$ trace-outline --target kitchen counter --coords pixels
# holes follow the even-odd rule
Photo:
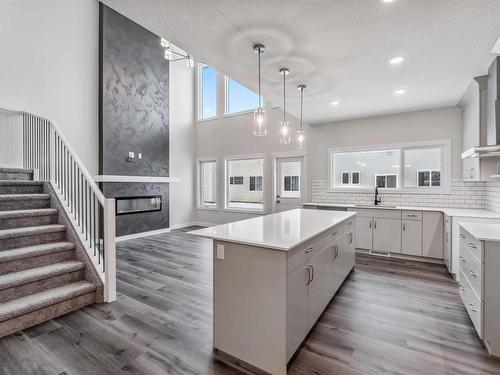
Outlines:
[[[323,203],[322,203],[320,202],[308,202],[303,204],[304,207],[328,207],[369,209],[401,210],[431,211],[442,212],[449,216],[467,217],[476,218],[489,218],[500,219],[500,214],[492,211],[481,209],[454,208],[434,207],[412,206],[394,206],[374,205],[358,206],[354,204]]]
[[[356,215],[352,212],[320,210],[297,209],[282,212],[202,229],[188,232],[188,234],[204,237],[217,240],[248,245],[277,250],[288,251],[316,236],[336,225]]]
[[[500,242],[500,224],[483,223],[463,222],[459,222],[459,225],[463,228],[478,240],[485,241]]]

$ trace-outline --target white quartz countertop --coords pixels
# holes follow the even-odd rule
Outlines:
[[[449,216],[479,218],[491,218],[500,219],[500,214],[492,211],[481,209],[453,208],[408,206],[386,206],[382,205],[364,206],[365,205],[359,206],[352,204],[320,203],[322,202],[310,202],[306,203],[303,203],[303,206],[330,207],[346,208],[369,209],[403,210],[432,211],[442,212]]]
[[[295,209],[282,212],[216,226],[188,232],[189,234],[224,241],[249,245],[284,251],[288,251],[312,238],[354,216],[355,212],[322,210],[300,209]]]
[[[500,242],[500,224],[486,223],[461,222],[458,224],[462,227],[473,236],[477,239],[483,241],[489,241]]]

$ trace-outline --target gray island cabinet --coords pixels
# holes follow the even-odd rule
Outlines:
[[[194,231],[190,234],[213,239],[213,321],[214,347],[219,358],[236,363],[251,370],[258,370],[273,374],[286,374],[288,363],[354,266],[355,256],[355,212],[346,212],[297,209]]]

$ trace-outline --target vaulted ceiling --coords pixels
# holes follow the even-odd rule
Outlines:
[[[472,77],[485,74],[493,56],[490,51],[500,34],[500,0],[395,0],[387,3],[382,0],[122,0],[102,0],[106,4],[224,73],[255,90],[257,86],[257,58],[251,47],[255,42],[263,43],[267,48],[262,57],[263,93],[267,100],[278,106],[282,103],[280,67],[290,68],[288,79],[289,112],[298,116],[298,92],[295,87],[302,83],[307,85],[304,114],[305,120],[311,124],[330,122],[345,119],[453,105],[457,103]],[[401,64],[393,66],[388,61],[397,55],[406,58]],[[403,88],[407,90],[403,95],[395,95],[394,91]],[[339,100],[339,105],[331,105],[332,100]]]

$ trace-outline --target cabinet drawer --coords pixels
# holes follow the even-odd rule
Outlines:
[[[422,211],[402,211],[402,219],[405,220],[417,220],[421,221],[422,219]]]
[[[329,229],[319,236],[312,239],[292,250],[288,253],[287,260],[287,274],[295,270],[299,266],[303,264],[307,261],[308,257],[312,256],[329,244],[335,241],[344,233],[350,222],[353,226],[353,219],[351,219],[344,224],[341,224]]]
[[[392,209],[376,208],[372,209],[360,208],[353,207],[355,208],[349,208],[349,212],[356,212],[357,216],[366,217],[380,218],[397,219],[401,219],[401,211],[396,209]]]
[[[465,307],[469,315],[478,334],[481,339],[483,338],[482,319],[483,304],[477,297],[462,270],[460,270],[460,277],[459,292]]]
[[[478,240],[469,234],[468,232],[461,228],[460,233],[460,237],[461,241],[471,252],[480,262],[484,262],[483,249],[482,242]]]
[[[467,279],[480,300],[484,299],[482,292],[483,292],[482,284],[483,282],[483,263],[479,262],[472,254],[470,250],[464,245],[466,244],[461,243],[460,250],[460,268],[463,273]]]

